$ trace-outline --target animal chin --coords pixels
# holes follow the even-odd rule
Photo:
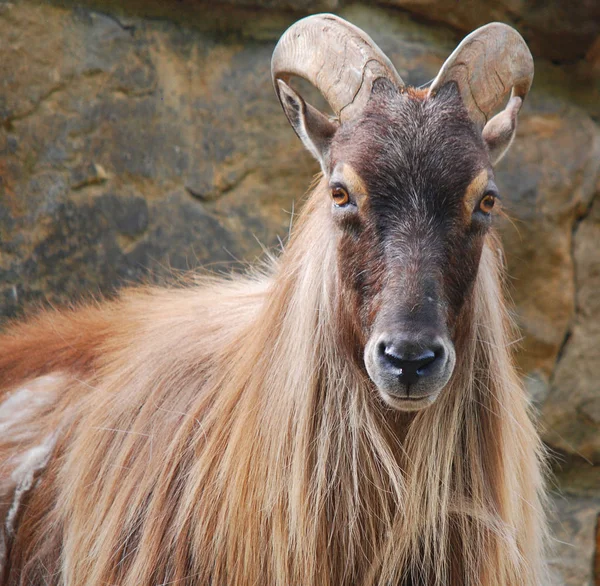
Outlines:
[[[418,411],[434,403],[440,394],[440,391],[435,391],[429,394],[416,397],[407,396],[406,394],[401,394],[391,393],[384,389],[378,388],[381,397],[386,404],[399,411]]]
[[[381,397],[386,404],[395,409],[402,411],[416,411],[424,408],[434,403],[441,393],[447,381],[440,381],[444,384],[439,384],[429,385],[421,384],[413,386],[403,384],[398,381],[385,376],[370,376],[376,386]]]

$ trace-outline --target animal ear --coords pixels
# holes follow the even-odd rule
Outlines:
[[[483,129],[483,138],[488,147],[492,165],[496,165],[503,157],[508,150],[515,136],[517,124],[517,117],[522,104],[522,99],[516,95],[510,99],[505,109],[489,120]]]
[[[307,149],[319,162],[324,174],[328,173],[329,159],[331,141],[339,125],[330,120],[318,110],[305,102],[301,96],[282,80],[278,78],[279,95],[285,113],[294,130]]]

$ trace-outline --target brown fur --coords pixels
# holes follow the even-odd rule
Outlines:
[[[429,91],[427,88],[421,89],[413,87],[404,88],[409,97],[416,100],[420,101],[424,101],[429,95]]]
[[[42,391],[56,394],[53,404],[17,417],[13,433],[28,431],[24,442],[0,436],[1,516],[13,502],[16,487],[9,481],[19,455],[50,437],[57,438],[50,458],[27,494],[7,541],[3,584],[118,584],[123,586],[167,584],[230,585],[317,585],[537,586],[544,581],[542,550],[544,528],[539,459],[541,447],[528,414],[528,404],[514,370],[508,350],[510,329],[501,294],[498,241],[488,233],[474,289],[458,321],[456,342],[458,361],[453,378],[435,404],[415,414],[400,414],[384,406],[367,377],[342,350],[348,322],[336,261],[336,233],[331,226],[327,187],[323,182],[311,196],[290,244],[270,274],[211,281],[185,289],[140,289],[125,292],[119,300],[70,312],[43,314],[28,323],[15,325],[0,337],[0,400],[5,400],[46,373],[58,377],[42,381]]]

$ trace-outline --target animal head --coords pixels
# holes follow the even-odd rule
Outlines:
[[[432,403],[450,380],[456,363],[455,345],[459,322],[472,291],[498,194],[492,168],[506,152],[515,134],[517,115],[533,79],[533,59],[522,37],[511,27],[498,23],[489,24],[468,35],[447,60],[428,90],[407,88],[389,60],[364,32],[334,15],[316,15],[301,20],[285,32],[273,53],[272,72],[275,88],[290,123],[301,140],[319,162],[327,188],[332,229],[336,231],[338,272],[346,292],[355,328],[360,334],[364,367],[384,400],[398,410],[415,411]],[[289,85],[294,75],[306,79],[322,92],[336,116],[328,117],[309,104]],[[502,112],[493,115],[510,90],[511,97]]]

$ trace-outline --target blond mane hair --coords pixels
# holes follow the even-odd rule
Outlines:
[[[220,585],[419,586],[538,586],[545,581],[543,554],[544,528],[540,442],[528,413],[529,406],[510,357],[511,328],[503,300],[498,240],[487,235],[475,287],[459,321],[455,374],[435,404],[415,414],[401,414],[384,405],[366,374],[342,350],[349,328],[336,259],[336,244],[321,183],[309,198],[286,251],[267,274],[203,280],[198,286],[168,289],[140,288],[124,292],[118,300],[71,311],[48,312],[0,336],[0,502],[0,519],[8,520],[0,537],[0,567],[6,584]],[[37,398],[21,411],[10,408],[26,391]]]

